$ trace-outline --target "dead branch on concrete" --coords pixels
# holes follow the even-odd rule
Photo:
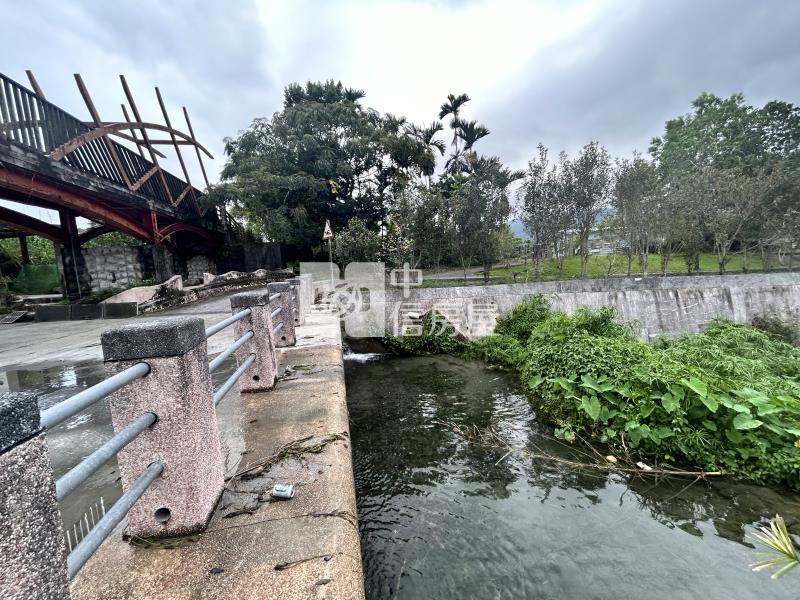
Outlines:
[[[225,481],[230,481],[239,478],[247,479],[257,477],[268,471],[274,465],[288,458],[294,458],[302,460],[305,454],[319,454],[330,444],[348,439],[346,432],[342,432],[327,435],[315,442],[307,443],[316,437],[313,435],[291,441],[280,448],[275,454],[258,461],[228,477]]]

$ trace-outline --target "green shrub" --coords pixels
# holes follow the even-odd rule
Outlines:
[[[549,303],[542,294],[536,294],[523,301],[506,314],[498,318],[495,330],[495,334],[512,336],[521,341],[526,341],[535,327],[550,316],[551,310]]]
[[[452,324],[444,317],[437,313],[433,312],[427,314],[423,317],[422,330],[417,336],[416,331],[406,331],[406,335],[395,336],[387,332],[383,338],[383,342],[387,349],[395,354],[404,355],[460,354],[466,347],[463,337],[458,334]]]
[[[516,348],[507,336],[492,336],[473,343],[470,352],[498,365],[516,367],[533,394],[538,414],[555,425],[557,435],[569,440],[580,437],[607,445],[612,452],[626,449],[654,465],[675,465],[693,470],[722,471],[759,483],[780,484],[800,491],[800,351],[751,327],[724,321],[713,321],[704,333],[646,344],[633,335],[631,325],[618,325],[613,309],[582,309],[571,315],[548,311],[544,317],[540,306],[518,312],[519,323],[511,313],[504,319],[504,330],[525,333],[528,342]]]
[[[781,341],[796,347],[800,345],[800,325],[789,323],[777,317],[763,316],[757,316],[752,321],[753,327],[764,332],[776,341]]]
[[[508,335],[492,335],[477,339],[468,346],[465,352],[466,357],[480,360],[509,369],[520,369],[525,359],[525,350],[521,342],[515,337]]]

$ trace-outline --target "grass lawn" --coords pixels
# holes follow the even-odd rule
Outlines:
[[[623,255],[594,255],[589,257],[587,265],[587,278],[598,278],[610,276],[623,276],[627,274],[627,258]],[[541,280],[571,279],[580,277],[580,256],[569,256],[564,258],[563,276],[559,274],[554,258],[546,259],[543,264]],[[527,266],[515,265],[510,268],[499,268],[493,270],[489,273],[493,276],[513,279],[515,273],[518,281],[535,280],[530,261]],[[717,256],[712,253],[702,253],[700,259],[700,272],[718,273]],[[687,274],[687,269],[684,257],[679,255],[671,258],[668,267],[668,272],[674,274]],[[657,275],[661,273],[660,255],[650,255],[648,262],[648,274]],[[726,264],[726,272],[743,271],[743,256],[736,255]],[[753,256],[748,258],[748,269],[753,270],[761,269],[763,265],[760,256]],[[632,277],[641,275],[638,260],[634,260],[632,267]]]

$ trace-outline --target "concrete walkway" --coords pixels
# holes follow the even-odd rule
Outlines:
[[[206,533],[186,539],[133,545],[122,540],[122,530],[115,532],[73,581],[71,591],[73,600],[176,599],[363,599],[364,593],[339,325],[337,316],[315,312],[308,317],[305,325],[297,328],[297,346],[280,350],[279,373],[284,375],[271,392],[240,395],[239,435],[222,437],[228,458],[226,490]],[[269,491],[274,483],[294,483],[297,495],[291,500],[271,500]],[[218,408],[225,410],[226,397]]]
[[[208,326],[231,315],[229,297],[232,293],[181,306],[174,309],[147,314],[127,319],[104,319],[80,321],[28,322],[0,326],[0,368],[17,368],[31,365],[46,366],[62,363],[71,363],[92,360],[102,360],[102,350],[100,344],[100,334],[105,330],[138,320],[181,315],[201,316]],[[218,353],[232,341],[232,330],[228,328],[209,340],[209,354]]]

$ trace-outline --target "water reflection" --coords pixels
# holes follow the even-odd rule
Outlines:
[[[346,366],[355,471],[368,598],[703,598],[746,598],[766,594],[774,598],[796,598],[788,577],[776,582],[748,570],[756,555],[743,536],[759,521],[780,512],[795,527],[800,510],[798,496],[745,484],[668,479],[655,480],[581,471],[559,463],[530,460],[507,454],[507,449],[469,444],[441,423],[492,429],[514,447],[576,459],[576,450],[551,438],[549,430],[541,427],[514,377],[451,357],[394,359],[366,365],[350,360]]]

